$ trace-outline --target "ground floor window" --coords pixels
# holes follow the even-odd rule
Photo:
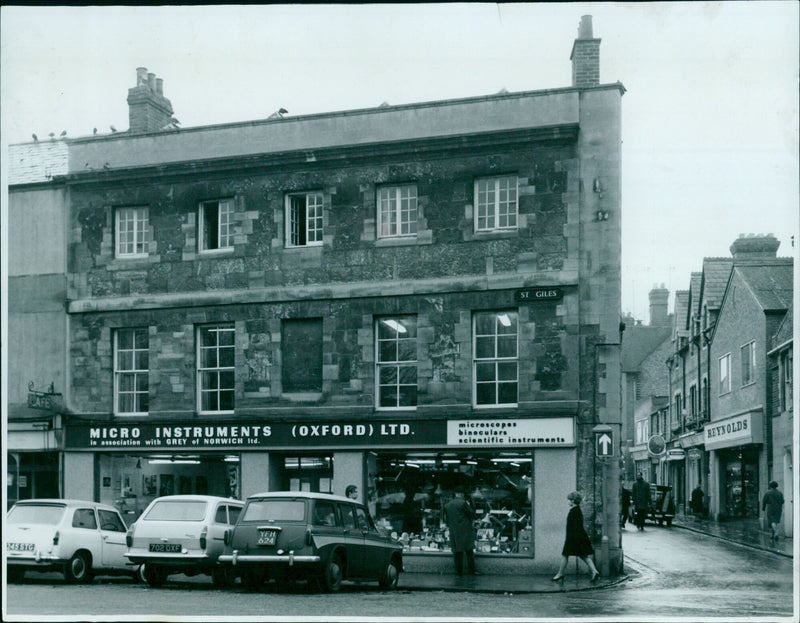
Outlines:
[[[10,452],[7,456],[7,500],[9,509],[16,501],[35,498],[57,498],[61,497],[59,490],[59,452]]]
[[[458,488],[466,493],[466,498],[475,510],[475,551],[485,553],[532,555],[532,452],[448,452],[371,452],[368,462],[368,503],[378,525],[394,535],[402,542],[406,551],[415,552],[450,551],[449,535],[443,510]]]
[[[282,470],[279,476],[281,484],[281,490],[296,491],[306,491],[318,493],[332,493],[331,487],[333,475],[333,459],[331,455],[316,455],[312,456],[283,456]]]
[[[723,467],[723,483],[725,497],[724,504],[724,513],[727,518],[759,517],[759,490],[758,451],[751,448],[737,448],[732,450],[720,451],[720,456]]]

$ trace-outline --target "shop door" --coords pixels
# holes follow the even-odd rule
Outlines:
[[[726,497],[726,515],[730,518],[759,517],[758,475],[757,456],[753,457],[750,453],[741,452],[726,463],[726,471],[725,489]]]

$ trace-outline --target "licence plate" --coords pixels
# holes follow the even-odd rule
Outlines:
[[[276,541],[277,531],[275,530],[259,530],[259,537],[257,543],[259,545],[274,545]]]
[[[8,542],[7,545],[7,551],[31,552],[34,551],[34,543],[24,543]]]
[[[181,544],[151,543],[149,546],[149,552],[164,552],[173,553],[181,551]]]

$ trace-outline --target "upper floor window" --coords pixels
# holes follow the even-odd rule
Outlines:
[[[483,178],[475,181],[474,197],[476,217],[475,226],[475,231],[490,231],[517,228],[517,197],[518,193],[517,186],[517,176],[505,176],[503,177]]]
[[[675,424],[681,421],[683,406],[683,398],[681,393],[677,393],[675,396],[674,405],[674,416],[672,420]]]
[[[752,341],[741,347],[741,383],[743,386],[751,383],[755,380],[754,376],[755,372],[756,358],[755,342]]]
[[[127,207],[115,209],[116,224],[116,257],[139,257],[147,255],[147,240],[149,213],[148,207]]]
[[[792,410],[793,406],[793,356],[791,349],[781,353],[780,368],[782,380],[781,384],[782,406],[783,410]]]
[[[311,193],[300,193],[286,195],[286,233],[287,247],[321,245],[323,241],[323,194],[318,192]]]
[[[114,332],[114,394],[115,414],[120,415],[143,415],[147,413],[149,408],[149,333],[147,328],[136,328],[134,329],[120,329]]]
[[[518,384],[518,313],[511,311],[479,312],[474,315],[473,371],[474,385],[474,405],[481,407],[507,405],[512,406],[517,404]]]
[[[721,395],[731,391],[731,369],[730,362],[731,358],[730,353],[728,353],[719,358],[719,394]]]
[[[379,188],[377,193],[378,215],[378,237],[409,236],[417,234],[417,187],[413,184],[394,186],[386,186]]]
[[[710,395],[709,390],[708,377],[704,376],[702,380],[702,388],[700,396],[700,410],[701,415],[707,416],[707,410],[710,403]]]
[[[690,414],[693,418],[697,415],[698,411],[698,395],[696,383],[689,386],[690,401],[689,402]]]
[[[415,316],[404,316],[391,318],[380,318],[377,323],[377,348],[378,408],[386,409],[393,408],[412,408],[417,406],[417,322]]]
[[[322,392],[323,340],[323,328],[321,319],[287,319],[282,321],[281,354],[282,392],[287,393],[302,393],[306,392],[317,393]]]
[[[233,201],[228,199],[201,202],[199,210],[198,219],[200,251],[224,250],[233,248],[232,218],[233,214]]]
[[[235,329],[233,323],[199,326],[197,336],[197,386],[199,411],[205,413],[232,413],[234,409],[235,377]]]

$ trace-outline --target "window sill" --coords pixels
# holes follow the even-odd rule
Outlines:
[[[294,402],[313,402],[321,400],[322,396],[322,392],[285,392],[281,394],[281,398]]]
[[[133,418],[148,417],[150,412],[126,412],[124,413],[114,413],[114,418]]]
[[[311,249],[315,249],[322,250],[323,246],[323,241],[318,243],[298,246],[284,246],[284,250],[292,252],[292,251],[297,252],[306,250]]]
[[[201,416],[208,416],[231,415],[235,415],[235,410],[215,411],[206,411],[198,410],[197,414]]]
[[[431,244],[432,240],[421,240],[417,234],[412,236],[380,237],[375,240],[375,246],[380,247],[411,246],[416,246],[422,244]]]
[[[510,228],[508,229],[504,229],[484,230],[474,231],[473,234],[476,238],[502,238],[506,237],[510,238],[517,237],[519,233],[519,228]]]
[[[198,256],[209,256],[222,255],[229,254],[234,252],[234,247],[227,247],[220,249],[203,249],[198,251]]]
[[[139,260],[145,260],[149,258],[149,253],[147,254],[139,254],[121,255],[115,254],[114,260],[122,261]]]

